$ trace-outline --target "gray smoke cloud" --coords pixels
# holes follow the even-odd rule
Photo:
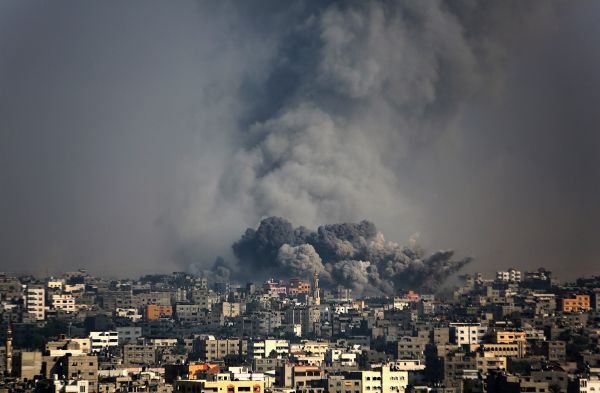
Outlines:
[[[217,255],[233,261],[229,245],[239,237],[239,228],[256,227],[264,217],[279,216],[311,229],[333,222],[356,222],[367,217],[392,239],[407,239],[417,231],[426,249],[450,248],[477,258],[467,269],[490,271],[510,265],[525,269],[543,266],[567,275],[591,272],[599,255],[592,238],[598,232],[600,184],[596,103],[600,89],[599,4],[595,2],[524,1],[306,1],[292,4],[276,1],[89,2],[10,0],[0,2],[0,116],[3,120],[0,130],[0,270],[42,273],[84,267],[94,272],[134,275],[198,266],[200,271],[210,270]],[[275,262],[281,247],[312,244],[332,278],[347,276],[348,268],[327,269],[329,261],[362,261],[360,270],[370,283],[401,270],[409,282],[429,280],[418,266],[438,263],[440,272],[449,267],[431,256],[406,256],[401,246],[381,246],[377,236],[363,236],[368,246],[335,232],[330,241],[290,242],[286,240],[321,235],[301,227],[269,237],[268,259]],[[294,267],[315,261],[298,250],[286,250],[294,256],[282,262]]]
[[[323,278],[329,275],[322,263],[321,258],[312,245],[308,244],[303,244],[296,246],[291,246],[288,244],[284,244],[279,249],[276,259],[279,269],[289,274],[296,276],[304,277],[311,272],[320,274]]]
[[[271,276],[286,278],[298,277],[309,278],[316,271],[325,285],[334,288],[339,285],[353,289],[356,294],[373,295],[392,295],[401,289],[414,289],[434,291],[450,276],[471,261],[471,258],[454,259],[454,251],[439,251],[427,256],[417,245],[401,246],[394,242],[386,242],[383,234],[370,222],[331,224],[318,227],[315,232],[303,227],[294,228],[290,222],[278,217],[271,217],[261,221],[257,229],[248,228],[244,234],[232,247],[239,262],[236,270],[240,278],[265,278]]]

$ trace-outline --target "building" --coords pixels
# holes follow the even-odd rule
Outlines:
[[[37,351],[33,352],[27,352],[23,351],[16,354],[16,376],[22,379],[29,380],[33,380],[37,375],[42,375],[42,371],[43,357],[42,353]]]
[[[557,362],[561,363],[566,361],[566,343],[563,341],[546,341],[542,343],[543,354],[550,362]]]
[[[49,280],[46,285],[48,289],[61,290],[62,290],[64,285],[64,281],[62,280]]]
[[[188,364],[169,364],[165,365],[165,381],[171,385],[176,380],[202,380],[212,375],[220,374],[220,367],[218,364],[200,363],[192,363]]]
[[[393,353],[396,359],[417,359],[424,360],[426,347],[429,343],[429,339],[424,337],[412,336],[403,336],[398,338],[396,345],[395,345]]]
[[[98,373],[98,361],[96,356],[90,355],[82,355],[80,356],[66,356],[62,358],[64,374],[67,378],[78,379],[83,379],[94,382],[97,381]]]
[[[91,350],[94,354],[103,350],[118,346],[118,331],[92,331],[89,336],[91,343]]]
[[[196,324],[201,323],[206,324],[208,315],[207,310],[200,305],[196,304],[177,304],[175,307],[175,313],[177,320],[181,323],[189,324],[194,323]],[[148,307],[156,308],[157,307],[165,307],[163,306],[159,306],[149,305]],[[164,317],[165,315],[161,316]]]
[[[256,381],[252,380],[246,381],[237,381],[226,379],[222,380],[175,380],[173,388],[173,392],[196,393],[264,393],[264,381]]]
[[[117,308],[113,310],[116,317],[129,319],[133,322],[141,321],[142,317],[143,316],[139,313],[138,309],[132,308]]]
[[[565,298],[561,299],[561,311],[565,313],[578,312],[586,312],[591,310],[591,299],[589,295],[577,295],[573,298]]]
[[[522,274],[521,271],[519,271],[513,268],[512,268],[507,271],[497,271],[496,274],[496,281],[501,282],[505,282],[516,283],[521,282],[522,278]]]
[[[163,318],[171,318],[173,315],[173,311],[172,306],[168,305],[152,304],[146,304],[146,319],[150,321],[157,320]]]
[[[591,377],[584,378],[580,378],[579,381],[579,393],[587,393],[596,392],[600,391],[600,377],[596,376],[589,376]]]
[[[451,342],[460,345],[467,345],[481,343],[483,338],[487,331],[487,328],[482,326],[480,323],[451,323],[450,328]]]
[[[249,357],[254,358],[258,358],[273,357],[270,355],[275,354],[275,357],[279,357],[285,355],[289,353],[289,343],[287,340],[267,339],[265,340],[254,341],[248,344]]]
[[[322,381],[325,377],[324,371],[318,366],[305,366],[291,364],[287,363],[278,369],[276,375],[276,384],[280,387],[291,387],[295,389],[302,389],[307,387],[314,381]]]
[[[45,320],[45,289],[42,287],[36,287],[28,286],[25,293],[25,303],[26,311],[34,316],[36,320]]]
[[[311,288],[311,286],[309,282],[298,278],[292,278],[289,283],[288,289],[287,292],[288,294],[293,296],[294,295],[304,294],[306,295],[310,294]]]
[[[126,365],[152,365],[156,364],[157,360],[157,348],[154,346],[149,344],[142,341],[142,342],[126,344],[123,347],[123,363]]]
[[[142,327],[138,326],[127,326],[123,327],[117,327],[116,330],[118,334],[118,338],[119,344],[124,344],[142,337]]]
[[[342,373],[341,375],[329,376],[327,384],[329,393],[359,393],[370,392],[393,393],[395,392],[404,393],[408,385],[408,371],[392,371],[389,367],[385,366],[379,369],[371,371],[359,371]]]
[[[508,344],[518,342],[526,342],[526,333],[522,331],[496,331],[496,343],[501,344]]]
[[[55,309],[64,311],[69,313],[76,311],[76,307],[75,300],[72,295],[68,294],[58,295],[60,294],[52,295],[52,307]]]
[[[197,339],[194,343],[194,352],[198,354],[201,360],[208,362],[212,362],[218,360],[222,360],[227,356],[243,355],[247,354],[247,343],[245,340],[235,339],[222,339],[206,338],[204,339]]]
[[[242,303],[236,302],[221,302],[213,305],[212,311],[216,313],[221,315],[226,318],[232,318],[239,317],[243,312]]]
[[[86,393],[91,392],[90,387],[89,381],[85,380],[61,380],[57,379],[53,380],[54,388],[54,392],[61,393]]]

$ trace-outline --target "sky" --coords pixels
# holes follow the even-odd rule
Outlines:
[[[373,221],[388,240],[404,243],[415,241],[428,250],[449,249],[474,259],[466,270],[488,272],[513,267],[527,270],[545,266],[565,278],[600,273],[599,254],[595,241],[599,232],[600,149],[600,38],[600,2],[590,1],[332,1],[57,1],[3,0],[0,7],[0,272],[54,274],[83,267],[94,273],[125,277],[187,269],[192,265],[210,267],[217,256],[233,261],[231,246],[250,227],[273,215],[313,229],[327,223]]]

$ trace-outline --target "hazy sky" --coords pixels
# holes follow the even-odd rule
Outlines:
[[[600,3],[593,1],[561,2],[543,1],[375,1],[371,2],[275,1],[51,1],[4,0],[0,2],[0,271],[49,273],[84,267],[95,273],[130,275],[187,269],[190,263],[210,265],[218,255],[231,259],[231,243],[266,216],[277,215],[314,229],[318,224],[369,219],[391,240],[406,243],[411,236],[428,249],[455,249],[458,254],[476,258],[468,270],[488,272],[511,266],[527,269],[545,266],[568,278],[580,274],[600,274],[599,252],[595,244],[599,231],[600,149]]]

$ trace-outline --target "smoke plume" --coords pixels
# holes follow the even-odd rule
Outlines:
[[[509,264],[526,270],[544,265],[560,274],[590,273],[600,256],[593,238],[600,224],[598,139],[600,79],[600,3],[592,1],[356,0],[257,1],[97,2],[3,0],[0,4],[0,180],[0,269],[50,273],[85,267],[91,272],[135,276],[197,266],[199,271],[210,271],[217,256],[233,261],[231,246],[242,228],[253,227],[239,243],[234,253],[244,257],[246,272],[266,266],[295,272],[320,268],[318,259],[305,244],[312,245],[329,280],[391,291],[383,284],[432,286],[457,266],[447,254],[424,255],[415,247],[389,244],[367,223],[338,227],[323,224],[371,219],[390,239],[405,239],[417,232],[425,249],[450,248],[477,258],[469,269],[490,273]],[[260,220],[276,215],[305,228]],[[218,262],[213,273],[222,278],[230,268]]]
[[[238,242],[233,244],[233,249],[239,261],[238,268],[240,276],[245,278],[273,276],[287,278],[297,277],[308,278],[315,272],[319,273],[323,283],[330,287],[342,286],[353,289],[356,294],[376,295],[381,294],[393,295],[398,289],[415,289],[431,291],[435,290],[451,275],[468,263],[471,259],[454,259],[454,251],[439,251],[427,256],[418,246],[405,247],[393,242],[386,242],[382,233],[370,221],[363,221],[357,224],[347,223],[319,226],[315,232],[303,227],[294,228],[290,222],[278,217],[270,217],[262,221],[256,230],[249,228]]]

